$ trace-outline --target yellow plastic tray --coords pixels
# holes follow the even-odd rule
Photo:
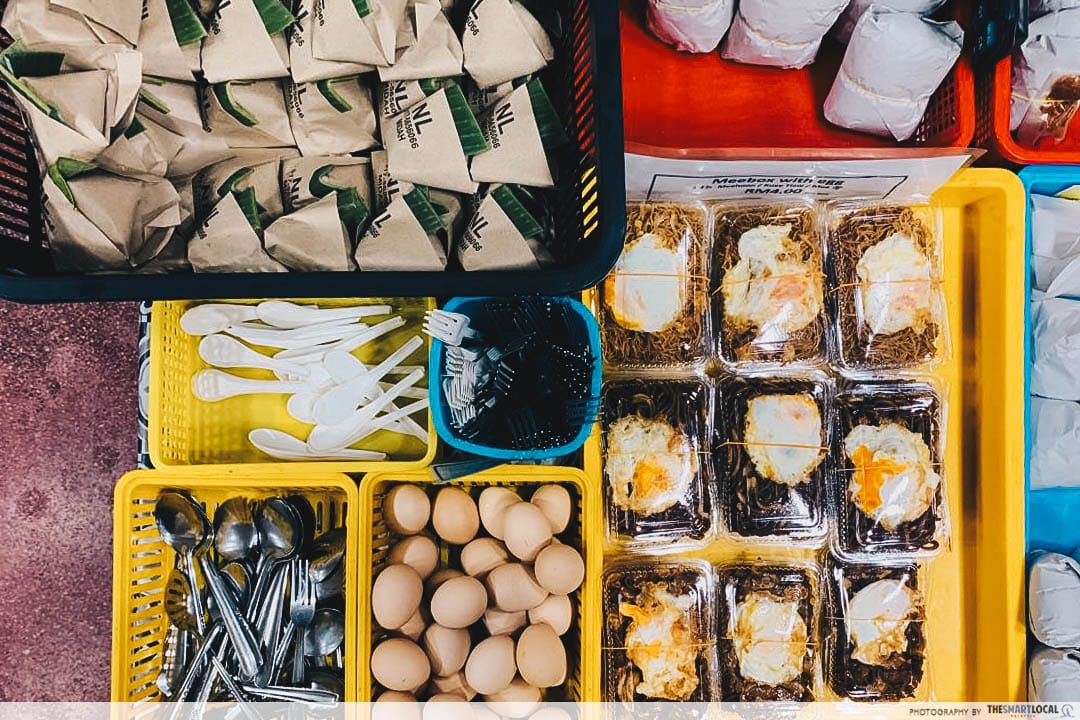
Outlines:
[[[946,296],[952,344],[951,358],[936,374],[948,384],[945,469],[952,523],[951,549],[930,563],[928,577],[931,607],[928,622],[928,689],[938,701],[988,701],[1021,700],[1025,698],[1024,539],[1024,377],[1025,196],[1022,184],[1012,172],[995,169],[966,169],[935,194],[934,201],[942,206]],[[722,541],[689,555],[720,563],[754,558],[762,553]],[[585,468],[591,477],[602,478],[599,435],[595,431],[586,447]],[[769,550],[769,557],[811,558],[814,554],[783,549]]]
[[[180,329],[180,318],[188,308],[201,303],[192,301],[154,302],[150,325],[149,453],[155,467],[201,466],[198,472],[219,473],[222,465],[264,463],[276,465],[284,472],[365,472],[426,467],[436,454],[437,438],[428,412],[428,445],[415,438],[381,430],[365,442],[365,448],[386,452],[393,459],[379,462],[338,461],[299,462],[277,461],[254,448],[246,438],[249,431],[258,427],[272,427],[304,438],[311,427],[292,419],[286,411],[287,396],[266,394],[240,396],[212,403],[199,400],[192,394],[191,379],[197,371],[210,367],[198,356],[199,337],[190,336]],[[301,303],[332,307],[361,304],[389,304],[406,320],[406,324],[356,351],[357,357],[367,362],[384,356],[418,333],[426,344],[406,361],[426,367],[430,338],[420,330],[425,311],[436,306],[432,298],[372,298],[359,300],[345,299],[294,300]],[[276,379],[270,371],[231,369],[227,372],[255,379]],[[241,300],[228,302],[251,305],[259,301]]]
[[[446,484],[477,492],[488,486],[503,486],[526,491],[547,483],[557,483],[567,488],[578,504],[567,532],[577,542],[569,542],[583,552],[586,569],[584,584],[575,594],[576,623],[567,634],[568,674],[564,697],[547,697],[552,701],[599,701],[600,591],[603,534],[596,481],[577,469],[562,467],[505,465]],[[382,518],[381,503],[389,486],[403,482],[425,484],[434,482],[429,473],[421,471],[406,473],[379,473],[365,476],[359,485],[364,523],[361,529],[360,582],[365,591],[360,593],[359,604],[360,628],[359,702],[373,701],[370,657],[377,630],[373,624],[370,606],[370,592],[373,576],[385,561],[390,538]],[[443,561],[448,553],[444,544],[440,549]]]
[[[358,590],[357,578],[359,498],[354,480],[342,474],[309,472],[289,478],[257,472],[238,472],[220,480],[167,470],[131,471],[121,478],[115,490],[114,509],[112,674],[111,701],[136,703],[160,701],[160,693],[155,682],[161,667],[163,645],[169,623],[164,610],[164,593],[169,573],[175,564],[176,554],[161,540],[152,514],[158,491],[167,488],[187,490],[212,513],[220,502],[237,495],[259,499],[281,494],[302,494],[310,501],[320,521],[330,527],[347,527],[344,587],[346,602],[345,667],[346,701],[356,701],[357,612],[353,597],[364,594]]]

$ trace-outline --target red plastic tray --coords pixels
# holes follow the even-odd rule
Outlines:
[[[790,70],[745,65],[722,60],[717,52],[699,55],[680,53],[660,42],[648,32],[644,17],[644,0],[620,0],[625,138],[628,144],[691,149],[787,150],[918,147],[967,147],[973,139],[975,128],[974,76],[966,54],[933,96],[924,120],[912,138],[904,143],[839,128],[826,121],[822,107],[843,58],[843,46],[827,38],[815,62],[806,69]]]

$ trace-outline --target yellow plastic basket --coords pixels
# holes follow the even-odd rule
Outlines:
[[[504,486],[523,492],[524,497],[539,485],[553,483],[566,487],[576,505],[567,533],[572,542],[567,542],[583,552],[586,570],[584,583],[573,598],[576,621],[565,637],[568,660],[568,677],[558,696],[548,695],[547,700],[574,702],[599,700],[600,620],[600,583],[603,536],[596,483],[579,470],[563,467],[506,465],[445,484],[463,488],[475,496],[486,486]],[[434,482],[429,473],[421,472],[370,474],[363,478],[360,487],[364,524],[361,530],[361,559],[360,582],[364,590],[359,599],[361,626],[359,678],[359,701],[373,701],[369,656],[381,630],[374,626],[370,605],[370,590],[373,578],[385,563],[391,539],[382,516],[382,500],[393,485],[403,483],[429,484]],[[442,560],[447,558],[447,548],[444,544],[440,549]]]
[[[966,169],[958,174],[932,198],[942,207],[946,297],[952,341],[951,359],[936,372],[948,385],[945,469],[952,523],[951,549],[929,563],[928,687],[937,701],[995,701],[1024,699],[1026,691],[1024,596],[1024,384],[1025,192],[1020,180],[1008,170]],[[766,551],[721,540],[689,555],[722,564],[744,561],[765,555],[774,559],[813,560],[816,552],[783,547]],[[586,447],[585,470],[603,482],[599,433],[594,433]]]
[[[421,468],[430,464],[436,454],[437,438],[428,412],[428,441],[426,445],[416,438],[385,431],[378,432],[365,442],[365,447],[387,453],[391,459],[378,462],[344,461],[292,462],[275,460],[254,448],[246,438],[249,431],[258,427],[272,427],[303,438],[312,427],[290,417],[286,409],[287,396],[266,394],[243,395],[212,403],[199,400],[192,392],[191,380],[195,373],[209,367],[198,355],[199,338],[184,333],[179,322],[184,312],[198,303],[191,301],[154,302],[150,325],[149,453],[155,467],[198,466],[199,472],[218,473],[221,465],[272,464],[287,473],[310,472],[363,472]],[[363,304],[389,304],[406,320],[406,324],[357,350],[355,355],[366,362],[381,358],[418,333],[425,343],[407,362],[426,366],[431,339],[420,331],[425,311],[436,306],[432,298],[370,298],[361,300],[333,299],[298,300],[294,302],[330,307]],[[271,371],[233,369],[227,372],[255,379],[274,380]],[[254,304],[259,301],[239,300],[239,304]]]
[[[164,609],[164,595],[168,577],[177,556],[160,538],[152,513],[158,492],[167,488],[187,490],[212,514],[219,503],[238,495],[258,499],[284,494],[302,494],[311,502],[319,522],[319,531],[342,526],[347,528],[344,587],[346,630],[345,638],[346,702],[356,700],[357,610],[354,595],[363,595],[357,584],[359,498],[354,480],[342,474],[309,472],[289,478],[252,471],[234,473],[215,479],[167,470],[132,471],[121,478],[115,490],[114,507],[112,683],[111,697],[114,702],[141,703],[161,700],[155,681],[161,668],[163,648],[169,622]]]

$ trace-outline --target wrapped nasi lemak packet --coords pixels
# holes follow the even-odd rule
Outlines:
[[[1044,645],[1057,648],[1080,648],[1080,564],[1073,558],[1057,553],[1039,553],[1030,564],[1028,579],[1028,599],[1029,625],[1033,635]]]
[[[288,269],[265,252],[260,235],[261,227],[254,188],[248,188],[225,193],[205,216],[201,217],[201,222],[188,244],[188,259],[194,272],[284,272]]]
[[[833,29],[834,36],[841,42],[846,44],[860,18],[872,5],[876,5],[879,9],[918,14],[924,16],[929,16],[944,5],[947,0],[851,0]]]
[[[1080,687],[1080,650],[1066,650],[1042,647],[1030,655],[1028,678],[1028,700],[1038,702],[1067,702],[1075,700],[1076,688]]]
[[[444,14],[438,0],[414,0],[409,9],[414,18],[415,40],[411,45],[398,49],[395,62],[390,66],[379,66],[379,76],[382,81],[419,79],[462,75],[463,69],[463,50],[457,34]]]
[[[848,4],[850,0],[741,0],[733,22],[725,40],[721,55],[726,59],[742,63],[789,68],[802,68],[814,61],[824,36]]]
[[[201,69],[201,42],[207,32],[200,18],[188,0],[144,0],[143,21],[137,48],[143,55],[144,74],[190,82],[194,80],[194,73]]]
[[[307,83],[285,83],[285,97],[289,112],[292,131],[297,146],[303,155],[347,154],[377,146],[377,123],[370,90],[363,78],[355,76],[323,80]]]
[[[1080,6],[1043,16],[1030,23],[1028,37],[1014,57],[1012,82],[1011,127],[1020,142],[1032,145],[1046,138],[1063,140],[1080,105]]]
[[[414,187],[410,190],[397,193],[383,212],[374,218],[357,245],[354,256],[360,270],[420,270],[435,271],[445,269],[447,261],[445,242],[440,236],[445,234],[445,229],[430,201],[422,189]]]
[[[385,151],[374,151],[370,154],[373,179],[373,201],[376,212],[383,212],[398,194],[407,193],[418,187],[427,197],[447,232],[447,244],[452,246],[454,239],[461,235],[465,219],[461,198],[457,193],[415,185],[406,181],[399,181],[390,174]]]
[[[962,52],[964,32],[956,22],[935,22],[912,13],[894,12],[872,6],[860,19],[852,35],[838,74],[824,105],[824,113],[829,122],[845,128],[905,140],[914,133],[922,119],[932,95],[953,67]]]
[[[313,0],[298,0],[294,7],[295,23],[286,33],[289,49],[290,73],[294,82],[301,83],[365,73],[374,71],[375,67],[369,64],[342,62],[316,58],[313,54]]]
[[[706,53],[714,51],[728,30],[735,10],[735,0],[649,0],[645,10],[649,29],[658,39],[680,51],[695,53]]]
[[[280,83],[274,80],[259,81],[231,81],[209,85],[201,89],[205,126],[210,133],[222,139],[232,148],[257,148],[290,147],[296,144],[291,128],[289,115]]]
[[[1030,16],[1033,20],[1044,15],[1072,8],[1080,7],[1080,0],[1030,0],[1029,6]]]
[[[16,42],[0,54],[0,75],[13,91],[16,101],[27,116],[35,143],[46,165],[52,165],[62,157],[93,163],[116,136],[126,130],[132,120],[141,83],[142,56],[136,51],[114,45],[77,45],[45,44],[28,47]]]
[[[443,88],[456,83],[451,78],[426,78],[413,80],[399,80],[380,83],[378,101],[380,117],[384,119],[389,119],[412,107],[419,102],[434,94]]]
[[[1051,399],[1034,396],[1030,400],[1030,423],[1032,440],[1030,454],[1030,484],[1033,489],[1064,486],[1080,487],[1080,402]]]
[[[5,4],[0,24],[11,37],[28,45],[34,45],[43,43],[94,44],[103,42],[100,33],[95,31],[96,25],[80,14],[71,12],[46,0],[11,0]],[[138,8],[132,2],[129,9]]]
[[[370,217],[370,211],[355,188],[340,188],[295,212],[277,219],[265,231],[265,246],[267,253],[290,269],[298,271],[348,271],[356,268],[353,258],[353,239]]]
[[[471,109],[477,117],[481,116],[497,102],[505,98],[517,88],[532,79],[533,75],[528,75],[488,88],[482,88],[469,78],[463,85],[463,92]]]
[[[258,80],[285,77],[289,76],[289,52],[284,32],[295,22],[295,18],[281,0],[220,0],[208,24],[208,34],[202,45],[202,67],[206,80],[212,84],[233,80]]]
[[[409,0],[314,0],[313,11],[313,56],[320,59],[384,66],[393,64],[396,58],[398,30],[405,18]]]
[[[488,88],[540,70],[555,58],[554,47],[542,26],[518,0],[475,0],[468,15],[462,41],[465,68],[480,87]]]
[[[478,186],[469,173],[469,158],[488,150],[489,146],[459,87],[453,85],[444,88],[384,123],[382,135],[383,144],[387,153],[390,173],[399,180],[465,193],[474,193]]]
[[[1080,296],[1080,201],[1059,197],[1032,194],[1031,232],[1032,236],[1032,264],[1035,275],[1035,286],[1051,297],[1066,296]]]
[[[539,79],[534,78],[491,107],[481,118],[481,129],[491,149],[474,157],[469,168],[474,181],[481,182],[513,183],[537,187],[552,187],[554,183],[547,152],[565,143],[568,139],[556,113]]]
[[[1042,397],[1072,401],[1080,401],[1080,300],[1058,297],[1046,297],[1033,304],[1033,359],[1031,375],[1031,392]]]
[[[284,150],[239,150],[234,157],[209,167],[194,177],[193,186],[196,212],[199,217],[205,216],[225,195],[250,188],[254,192],[260,227],[264,227],[285,212],[281,189],[281,165],[283,161],[299,156],[294,149]]]
[[[160,178],[146,180],[119,176],[96,169],[92,164],[62,158],[48,167],[42,181],[42,189],[49,233],[50,250],[58,270],[86,272],[118,270],[129,270],[153,259],[171,238],[180,221],[179,195],[167,180]]]
[[[479,198],[473,216],[456,246],[457,257],[464,270],[536,270],[553,262],[552,256],[540,242],[544,230],[535,208],[535,199],[522,187],[510,184],[493,186]]]
[[[305,156],[283,160],[281,164],[281,178],[282,194],[286,215],[312,204],[338,190],[351,189],[356,190],[366,207],[371,208],[373,204],[372,190],[371,161],[366,157]]]
[[[135,269],[136,274],[158,274],[176,272],[190,272],[192,268],[187,258],[187,243],[194,233],[197,225],[194,208],[194,193],[191,183],[186,180],[173,180],[172,184],[178,195],[179,199],[180,222],[170,238],[153,259]]]

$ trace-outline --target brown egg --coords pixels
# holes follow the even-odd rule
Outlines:
[[[413,535],[423,530],[429,520],[431,509],[431,503],[425,491],[417,486],[408,484],[401,484],[391,489],[383,501],[383,512],[387,525],[393,532],[403,535]]]
[[[572,603],[569,597],[565,595],[550,595],[536,607],[528,611],[528,617],[529,623],[534,624],[546,623],[552,627],[558,636],[564,635],[570,627],[573,617]]]
[[[430,675],[430,666],[427,656],[417,644],[405,638],[389,638],[376,646],[371,656],[371,672],[378,683],[387,689],[408,692],[414,691],[426,683]]]
[[[504,539],[504,529],[503,514],[508,507],[521,502],[521,498],[514,492],[505,487],[493,486],[485,489],[479,496],[479,513],[484,527],[490,535],[500,540]]]
[[[421,720],[421,707],[412,694],[398,691],[384,691],[376,698],[371,710],[370,720]],[[391,702],[395,705],[390,706]]]
[[[389,630],[395,630],[403,626],[419,608],[423,593],[423,583],[413,568],[401,564],[387,566],[377,576],[372,588],[372,609],[377,623],[382,627]]]
[[[444,693],[432,695],[425,704],[423,710],[423,720],[475,720],[472,707],[460,694]]]
[[[449,628],[465,628],[480,619],[487,607],[487,593],[483,584],[475,578],[465,576],[450,579],[441,584],[432,596],[430,607],[432,618],[439,624]]]
[[[425,535],[412,535],[392,545],[387,560],[392,564],[405,564],[413,568],[422,579],[428,578],[438,565],[439,555],[438,549],[433,540]]]
[[[517,672],[515,660],[515,644],[512,638],[505,634],[484,639],[473,648],[465,665],[465,673],[467,684],[481,694],[487,695],[506,688],[514,678]]]
[[[550,523],[540,508],[528,502],[520,502],[506,509],[503,517],[505,525],[505,543],[511,554],[523,561],[530,562],[534,560],[541,549],[552,542],[552,533]]]
[[[509,718],[522,718],[530,715],[540,702],[541,694],[540,690],[528,684],[521,678],[517,676],[505,689],[489,695],[485,695],[484,699],[495,713]]]
[[[541,688],[554,687],[563,683],[566,679],[567,661],[565,648],[560,638],[548,624],[539,624],[527,627],[518,638],[515,657],[520,675],[528,684]]]
[[[461,628],[448,628],[438,624],[433,624],[428,627],[424,633],[422,643],[430,661],[433,674],[437,676],[446,676],[457,672],[463,667],[471,648],[471,640],[468,630]]]
[[[476,504],[467,492],[455,487],[447,487],[440,490],[436,496],[433,510],[432,519],[436,533],[448,543],[464,545],[475,537],[479,528],[479,516]]]
[[[537,582],[532,570],[519,563],[511,563],[494,568],[487,576],[486,585],[496,607],[505,612],[515,612],[529,610],[541,604],[548,594]]]
[[[483,620],[485,627],[490,635],[511,634],[523,627],[527,624],[526,613],[523,611],[511,612],[504,612],[496,608],[490,608],[484,612]]]
[[[398,632],[416,642],[423,633],[428,624],[424,614],[423,608],[419,608],[407,622],[398,629]]]
[[[441,584],[450,579],[457,577],[462,577],[465,575],[461,571],[453,568],[441,568],[436,570],[429,576],[425,582],[425,599],[430,605],[430,599]]]
[[[477,538],[468,543],[461,551],[460,562],[466,574],[481,579],[493,568],[509,561],[509,554],[502,542],[492,538]]]
[[[475,690],[469,687],[465,678],[464,672],[460,670],[447,676],[430,678],[429,689],[432,694],[447,694],[460,696],[466,700],[471,701],[477,694]]]
[[[553,533],[557,534],[565,531],[570,521],[572,509],[572,502],[570,494],[563,486],[555,484],[543,484],[532,495],[530,502],[540,508],[549,521]]]
[[[545,707],[531,714],[529,720],[571,720],[571,716],[567,711],[560,707]]]
[[[559,544],[549,546],[540,551],[535,560],[534,571],[540,585],[551,593],[559,595],[568,595],[577,589],[581,584],[584,578],[585,569],[583,560],[578,551],[567,545]]]

